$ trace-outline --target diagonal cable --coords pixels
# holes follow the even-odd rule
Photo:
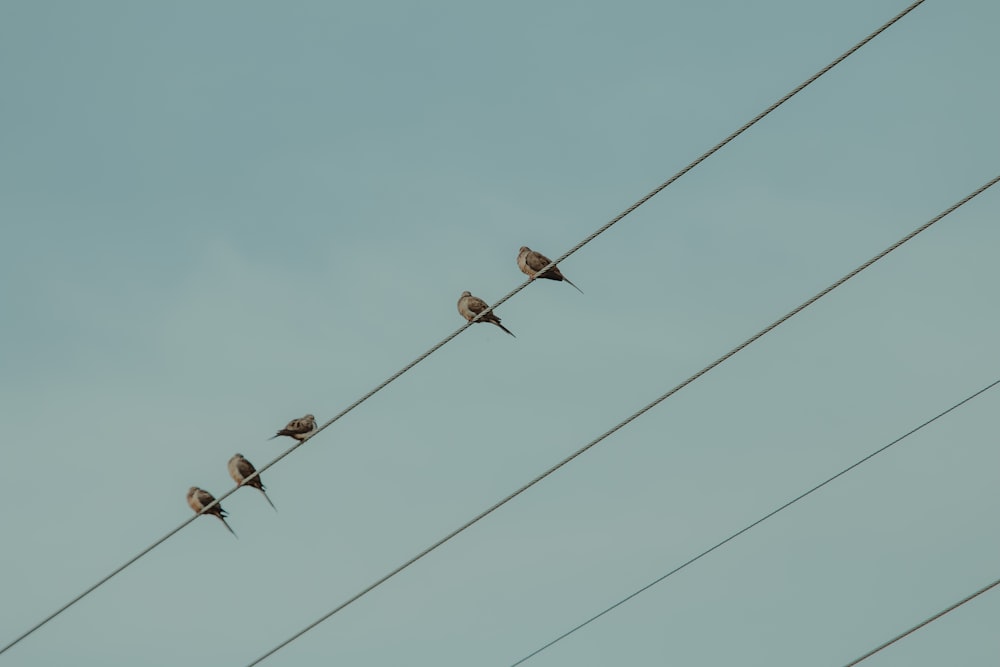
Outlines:
[[[895,445],[999,384],[1000,378],[906,433],[789,501],[733,534],[623,598],[569,630],[512,664],[512,667],[523,664],[530,659],[644,592],[759,525],[789,507]]]
[[[248,667],[256,665],[279,650],[390,579],[556,471],[701,377],[779,326],[918,235],[972,199],[1000,181],[998,176],[968,195],[798,306],[647,405],[532,480],[465,523],[342,603],[249,664]]]
[[[864,655],[845,665],[845,667],[852,667],[856,665],[894,643],[934,621],[1000,584],[1000,578],[991,583],[956,603],[941,611],[877,647]]]
[[[826,66],[797,86],[788,93],[696,159],[673,176],[565,253],[540,270],[536,275],[541,275],[570,256],[683,176],[793,97],[843,61],[919,6],[925,0],[917,0],[867,36]],[[483,314],[502,304],[526,286],[522,285],[501,299]]]
[[[825,74],[923,3],[926,0],[917,0],[841,55],[689,164],[541,270],[536,273],[541,274],[573,254],[665,189]],[[266,471],[306,442],[363,403],[456,337],[473,324],[520,292],[531,283],[529,279],[438,343],[319,427],[310,437],[298,442],[247,478],[244,483]],[[0,649],[1,655],[68,609],[188,525],[196,516],[187,520],[48,616]],[[215,502],[206,507],[202,513],[219,504],[240,487],[236,486],[217,498]]]

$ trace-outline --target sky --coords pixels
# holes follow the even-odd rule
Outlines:
[[[0,564],[0,645],[5,644],[192,515],[183,498],[193,484],[219,495],[232,488],[225,462],[237,451],[261,467],[290,445],[267,437],[307,411],[322,423],[463,324],[455,304],[464,289],[492,302],[522,283],[514,258],[523,244],[556,258],[901,10],[901,1],[617,2],[34,2],[0,3],[0,414],[5,434],[0,482],[4,540]],[[997,123],[1000,4],[983,0],[931,1],[559,266],[583,291],[540,280],[497,309],[515,338],[479,323],[262,475],[277,513],[255,491],[242,489],[224,501],[238,540],[210,516],[196,521],[1,657],[0,665],[245,665],[1000,173]],[[507,665],[1000,377],[996,354],[1000,188],[992,188],[856,278],[266,661],[274,665]],[[998,577],[996,388],[525,663],[531,665],[842,665]],[[872,666],[998,665],[1000,593],[990,592],[865,662]]]

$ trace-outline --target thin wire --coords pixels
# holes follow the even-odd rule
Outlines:
[[[202,514],[196,514],[150,545],[115,570],[41,621],[5,646],[0,650],[0,654],[5,652],[79,601],[161,544],[199,517]]]
[[[917,0],[898,14],[809,78],[695,160],[595,232],[535,274],[540,275],[564,260],[669,186],[740,135],[832,69],[919,6],[925,0]],[[522,285],[495,304],[493,308],[498,306],[525,287]]]
[[[852,667],[885,648],[943,616],[980,595],[986,592],[1000,584],[1000,578],[958,602],[932,616],[895,637],[855,660],[844,666],[847,667]]]
[[[623,219],[779,107],[887,29],[925,1],[917,0],[897,15],[741,127],[625,210],[537,273],[541,274],[573,254]],[[298,442],[245,480],[257,477],[338,420],[370,398],[452,340],[465,330],[524,289],[533,281],[529,279],[520,285],[403,368],[319,427],[310,437]],[[194,519],[189,519],[63,606],[5,646],[0,649],[1,655],[81,600],[190,523]],[[220,503],[240,487],[236,486],[219,497],[206,510]]]
[[[256,665],[262,661],[405,569],[553,473],[719,365],[881,259],[984,191],[1000,181],[1000,175],[933,218],[771,324],[676,386],[586,445],[453,531],[342,603],[249,664],[248,667]]]
[[[512,667],[522,664],[557,643],[656,585],[769,519],[794,504],[890,448],[929,425],[989,390],[1000,383],[998,379],[894,440],[789,501],[750,524],[651,582],[642,587],[554,639],[512,664]]]

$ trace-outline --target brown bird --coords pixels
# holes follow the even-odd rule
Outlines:
[[[246,482],[247,478],[254,474],[256,471],[255,467],[241,454],[237,453],[228,462],[228,470],[230,475],[238,486],[247,485],[260,491],[271,506],[276,512],[276,508],[266,493],[266,489],[262,483],[259,474]]]
[[[203,513],[207,507],[215,501],[214,496],[208,492],[197,487],[190,487],[187,493],[187,501],[192,510],[198,514]],[[209,509],[206,513],[216,516],[235,537],[236,534],[225,520],[227,514],[220,504],[216,504]]]
[[[284,429],[279,431],[269,439],[273,439],[279,436],[288,436],[300,441],[304,440],[317,430],[316,420],[312,414],[308,414],[300,418],[291,420]]]
[[[582,294],[584,292],[561,273],[557,266],[554,266],[543,274],[535,275],[552,261],[545,256],[532,250],[526,246],[522,246],[517,257],[517,263],[521,271],[529,276],[530,281],[536,278],[548,279],[558,281],[565,281],[576,289]]]
[[[478,314],[483,312],[489,307],[483,300],[471,295],[470,291],[464,291],[458,301],[458,311],[467,321],[472,322]],[[513,333],[503,326],[500,319],[495,312],[491,311],[477,321],[493,323],[511,336],[516,337]]]

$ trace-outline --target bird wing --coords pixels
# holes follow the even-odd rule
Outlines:
[[[540,253],[539,253],[533,251],[528,253],[525,259],[527,266],[535,272],[539,271],[549,264],[551,260]]]

